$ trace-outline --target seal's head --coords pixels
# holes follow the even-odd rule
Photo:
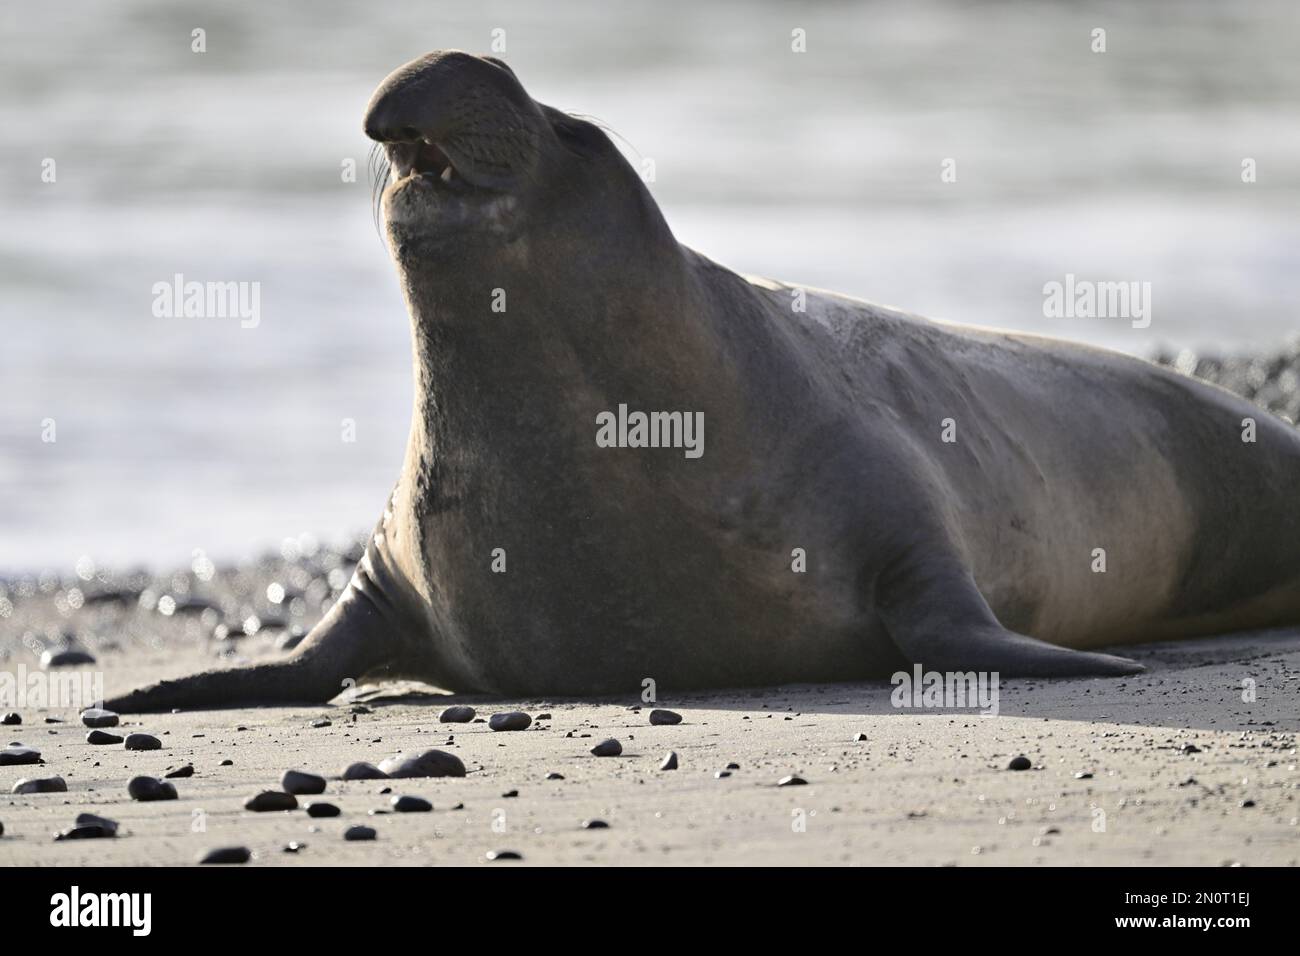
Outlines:
[[[598,126],[532,100],[506,63],[457,51],[436,51],[402,66],[387,77],[372,96],[363,125],[367,136],[384,146],[391,172],[381,202],[394,254],[402,268],[421,272],[463,265],[468,258],[478,267],[494,264],[484,259],[512,260],[535,269],[557,265],[579,252],[589,262],[591,250],[608,244],[630,217],[655,220],[663,233],[668,231],[639,177]]]

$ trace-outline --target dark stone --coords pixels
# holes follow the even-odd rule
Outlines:
[[[62,777],[55,776],[48,778],[21,779],[14,784],[11,793],[16,794],[28,794],[61,793],[67,792],[67,786]]]
[[[433,806],[428,800],[415,796],[397,796],[392,799],[391,805],[395,811],[400,813],[417,812],[429,812],[433,810]]]
[[[135,801],[147,802],[179,799],[174,785],[152,777],[144,776],[138,776],[131,779],[128,785],[128,793]]]
[[[486,855],[486,859],[490,861],[498,861],[523,860],[522,854],[512,850],[495,850],[489,851]]]
[[[617,739],[609,738],[591,748],[590,753],[598,757],[610,757],[622,755],[622,745]]]
[[[194,776],[194,769],[192,765],[187,764],[172,771],[165,774],[165,778],[171,779],[188,778]]]
[[[251,853],[246,847],[236,846],[234,847],[224,847],[212,849],[206,853],[197,861],[201,864],[245,864],[251,859]]]
[[[92,730],[87,734],[86,743],[93,745],[107,745],[123,743],[123,737],[112,734],[102,730]]]
[[[41,667],[45,669],[92,664],[96,662],[94,657],[85,651],[72,649],[65,649],[58,651],[48,650],[43,653],[41,659]]]
[[[333,804],[325,802],[314,802],[307,805],[306,810],[308,816],[317,818],[332,817],[338,817],[341,813],[340,808]]]
[[[608,829],[609,825],[606,821],[598,819],[585,820],[581,825],[583,829]]]
[[[293,810],[298,807],[298,802],[292,794],[274,791],[263,791],[245,802],[244,809],[256,812],[269,812]]]
[[[520,712],[503,712],[491,716],[489,720],[489,728],[494,731],[519,731],[527,729],[532,723],[532,718],[527,714]]]
[[[120,719],[118,714],[110,711],[98,708],[91,708],[81,713],[81,720],[84,725],[90,728],[107,728],[117,726]]]
[[[360,825],[354,825],[346,830],[343,835],[343,839],[347,841],[372,841],[376,839],[377,835],[377,831],[371,827]]]
[[[662,771],[674,770],[678,769],[678,756],[675,751],[670,751],[665,757],[658,768]]]
[[[100,824],[88,823],[73,826],[57,833],[54,838],[56,842],[71,840],[111,838],[116,835],[116,825],[111,830]]]
[[[777,786],[781,787],[806,785],[807,781],[799,776],[793,775],[787,775],[778,781]]]
[[[75,824],[79,826],[98,826],[108,831],[109,835],[115,835],[118,829],[119,825],[116,821],[90,813],[82,812],[75,819]]]
[[[162,745],[161,741],[156,737],[152,735],[143,733],[131,733],[126,737],[124,746],[126,750],[141,751],[149,751],[161,749]]]
[[[652,725],[675,725],[681,723],[682,719],[681,715],[673,711],[662,709],[653,709],[649,715],[649,723]]]
[[[22,725],[22,719],[19,714],[10,712],[12,713],[7,713],[0,717],[0,724],[11,726]]]
[[[476,710],[472,707],[464,705],[457,705],[446,708],[439,714],[439,721],[442,723],[467,723],[473,721],[476,715]]]
[[[544,779],[549,780],[564,780],[565,778],[563,775],[557,772],[549,772]]]
[[[379,769],[392,778],[457,777],[463,777],[467,774],[463,762],[455,755],[436,749],[413,755],[404,754],[384,760],[380,765]]]
[[[365,762],[356,762],[347,767],[342,775],[342,779],[347,780],[387,779],[389,775],[372,764]]]
[[[328,719],[322,718],[312,722],[310,726],[317,729],[332,726],[332,721]]]
[[[0,751],[0,766],[37,764],[41,762],[41,756],[40,751],[17,744],[12,744],[6,748]]]
[[[1031,761],[1024,755],[1019,755],[1012,759],[1007,766],[1007,770],[1018,771],[1022,771],[1031,769],[1032,765]]]
[[[316,795],[324,792],[326,785],[326,780],[320,776],[294,770],[289,770],[284,773],[281,781],[283,790],[287,793],[297,795]]]

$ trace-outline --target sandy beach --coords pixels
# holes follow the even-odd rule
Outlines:
[[[0,767],[4,793],[22,778],[62,776],[67,793],[0,796],[0,861],[25,865],[187,865],[215,846],[246,846],[255,865],[487,865],[490,851],[517,851],[525,864],[1158,865],[1297,865],[1300,849],[1296,732],[1300,681],[1300,633],[1269,633],[1130,649],[1150,670],[1132,679],[1003,682],[997,715],[896,710],[888,683],[798,686],[678,696],[656,702],[684,717],[677,726],[651,726],[640,700],[492,700],[438,695],[411,685],[365,688],[328,706],[125,716],[112,733],[146,732],[160,737],[162,749],[146,753],[89,744],[75,709],[24,709],[21,725],[4,727],[5,740],[40,749],[44,765]],[[156,626],[157,645],[97,646],[93,652],[110,690],[212,664],[212,649],[169,641]],[[464,778],[342,781],[335,779],[348,764],[432,749],[457,754],[469,771]],[[324,796],[298,799],[335,803],[343,812],[334,819],[310,819],[303,809],[255,814],[242,805],[293,768],[330,777]],[[470,704],[482,718],[504,710],[524,710],[536,719],[527,731],[493,733],[485,723],[439,724],[437,715],[449,703]],[[176,780],[178,801],[137,803],[126,794],[129,778],[159,776],[188,764],[194,776]],[[109,817],[122,825],[117,838],[55,842],[80,811]],[[389,813],[396,795],[416,795],[433,802],[432,813]],[[279,653],[266,633],[246,639],[242,658]],[[621,757],[594,758],[588,749],[609,736],[623,743]],[[378,830],[374,842],[345,842],[342,831],[359,823]],[[137,632],[158,614],[137,610],[96,612],[128,617]],[[1009,760],[1023,753],[1033,769],[1008,771]],[[669,750],[678,753],[678,770],[657,769]],[[808,781],[804,786],[777,786],[789,774]],[[1246,680],[1254,681],[1255,701],[1242,701]]]

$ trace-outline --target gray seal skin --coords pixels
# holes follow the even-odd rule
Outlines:
[[[521,695],[637,694],[648,677],[663,690],[878,678],[905,667],[1049,677],[1135,674],[1141,665],[1091,648],[1300,622],[1300,535],[1290,500],[1300,474],[1300,436],[1285,423],[1230,393],[1133,358],[1048,338],[944,324],[836,295],[738,275],[679,244],[638,176],[597,126],[533,101],[504,62],[457,52],[435,52],[398,69],[376,90],[365,119],[366,134],[384,144],[393,172],[382,199],[389,243],[411,316],[417,398],[401,476],[348,589],[290,658],[165,682],[107,702],[113,711],[325,701],[362,678],[415,678],[449,690]],[[688,459],[679,448],[598,448],[596,415],[619,408],[703,412],[707,440],[702,458]],[[1244,418],[1257,420],[1257,442],[1242,442]],[[806,573],[791,570],[795,548],[807,553]],[[493,573],[493,549],[505,550],[506,573]],[[1095,549],[1104,549],[1105,573],[1094,572]]]

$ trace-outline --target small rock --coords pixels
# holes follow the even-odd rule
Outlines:
[[[18,794],[67,793],[67,785],[62,777],[56,777],[44,778],[20,779],[13,786],[11,793]]]
[[[282,852],[296,854],[306,846],[302,844],[296,841],[291,841],[282,848]]]
[[[92,730],[87,734],[86,743],[93,745],[107,745],[123,743],[123,737],[108,733],[102,730]]]
[[[147,802],[178,799],[178,794],[174,785],[152,777],[144,776],[138,776],[131,779],[128,785],[128,792],[132,799],[142,802]]]
[[[664,758],[659,767],[661,771],[675,770],[678,769],[678,756],[675,751],[670,751]]]
[[[512,850],[495,850],[493,851],[488,851],[485,858],[490,861],[523,860],[522,854]]]
[[[778,780],[777,787],[798,786],[807,785],[807,781],[796,775],[787,775]]]
[[[7,713],[0,717],[0,724],[11,726],[22,725],[22,719],[19,714],[10,712],[12,713]]]
[[[126,750],[141,751],[149,751],[161,749],[162,745],[161,741],[156,737],[152,735],[143,733],[131,733],[126,737],[124,746]]]
[[[12,744],[0,751],[0,766],[36,764],[41,763],[41,755],[39,751],[31,748],[16,744]]]
[[[332,721],[328,719],[323,718],[314,721],[309,725],[313,728],[323,728],[332,726]]]
[[[116,823],[111,829],[96,823],[78,823],[78,824],[57,833],[54,838],[56,842],[72,840],[110,838],[116,836]]]
[[[1032,765],[1031,761],[1025,755],[1019,755],[1012,759],[1007,766],[1007,769],[1013,771],[1022,771],[1031,769]]]
[[[188,778],[194,776],[194,768],[191,764],[187,764],[165,774],[165,778],[171,779]]]
[[[94,657],[85,651],[72,649],[65,649],[59,651],[47,650],[42,654],[40,662],[42,668],[44,669],[92,664],[96,662]]]
[[[715,773],[715,778],[720,779],[727,778],[731,776],[731,771],[725,770],[720,770]]]
[[[377,831],[371,827],[360,825],[354,825],[346,830],[343,835],[343,839],[347,841],[371,841],[376,839],[377,835]]]
[[[387,779],[389,775],[372,764],[365,762],[356,762],[347,767],[342,775],[342,779],[347,780]]]
[[[534,720],[538,722],[545,720],[552,720],[552,715],[548,712],[543,712],[545,713],[540,713],[535,716]]]
[[[854,739],[857,742],[864,742],[868,740],[867,734],[859,732]]]
[[[306,811],[308,816],[317,818],[332,817],[338,817],[341,813],[340,808],[333,804],[325,802],[315,802],[307,804]]]
[[[89,728],[107,728],[117,726],[120,719],[118,714],[104,709],[92,708],[83,712],[80,716],[82,723]]]
[[[649,723],[652,725],[674,725],[679,724],[682,720],[682,716],[674,711],[663,709],[653,709],[649,715]]]
[[[1092,779],[1094,775],[1092,772],[1078,772],[1074,775],[1075,779]]]
[[[298,802],[292,794],[274,791],[263,791],[245,802],[244,809],[256,812],[270,812],[292,810],[298,808]]]
[[[324,792],[326,785],[326,780],[320,776],[294,770],[284,772],[281,782],[283,791],[290,794],[299,795],[316,795]]]
[[[404,754],[381,761],[379,769],[391,778],[456,777],[463,777],[467,774],[463,762],[455,755],[436,749],[413,755]]]
[[[617,739],[609,738],[591,748],[590,753],[598,757],[611,757],[621,755],[623,751],[621,743]]]
[[[527,714],[520,712],[505,712],[492,715],[489,721],[489,728],[494,731],[518,731],[525,730],[532,722],[532,718]]]
[[[434,806],[427,800],[421,797],[409,796],[397,796],[392,799],[391,805],[395,811],[400,813],[419,812],[431,812]]]
[[[549,772],[544,779],[549,780],[564,780],[565,776],[557,772]]]
[[[1240,806],[1242,808],[1252,808],[1256,806],[1256,802],[1252,799],[1248,799],[1241,801]]]
[[[584,829],[608,829],[609,825],[606,821],[598,819],[590,819],[582,822],[581,827]]]
[[[1185,754],[1193,754],[1202,752],[1200,748],[1191,743],[1187,743],[1181,748],[1181,752]]]
[[[206,853],[198,860],[199,864],[240,864],[247,863],[251,858],[251,854],[248,848],[240,846],[214,848]]]
[[[465,705],[457,705],[446,708],[439,714],[439,721],[442,723],[467,723],[472,721],[476,715],[475,708]]]
[[[79,826],[97,826],[105,830],[109,836],[116,835],[119,825],[116,821],[90,813],[83,812],[78,815],[75,820],[75,824]]]

